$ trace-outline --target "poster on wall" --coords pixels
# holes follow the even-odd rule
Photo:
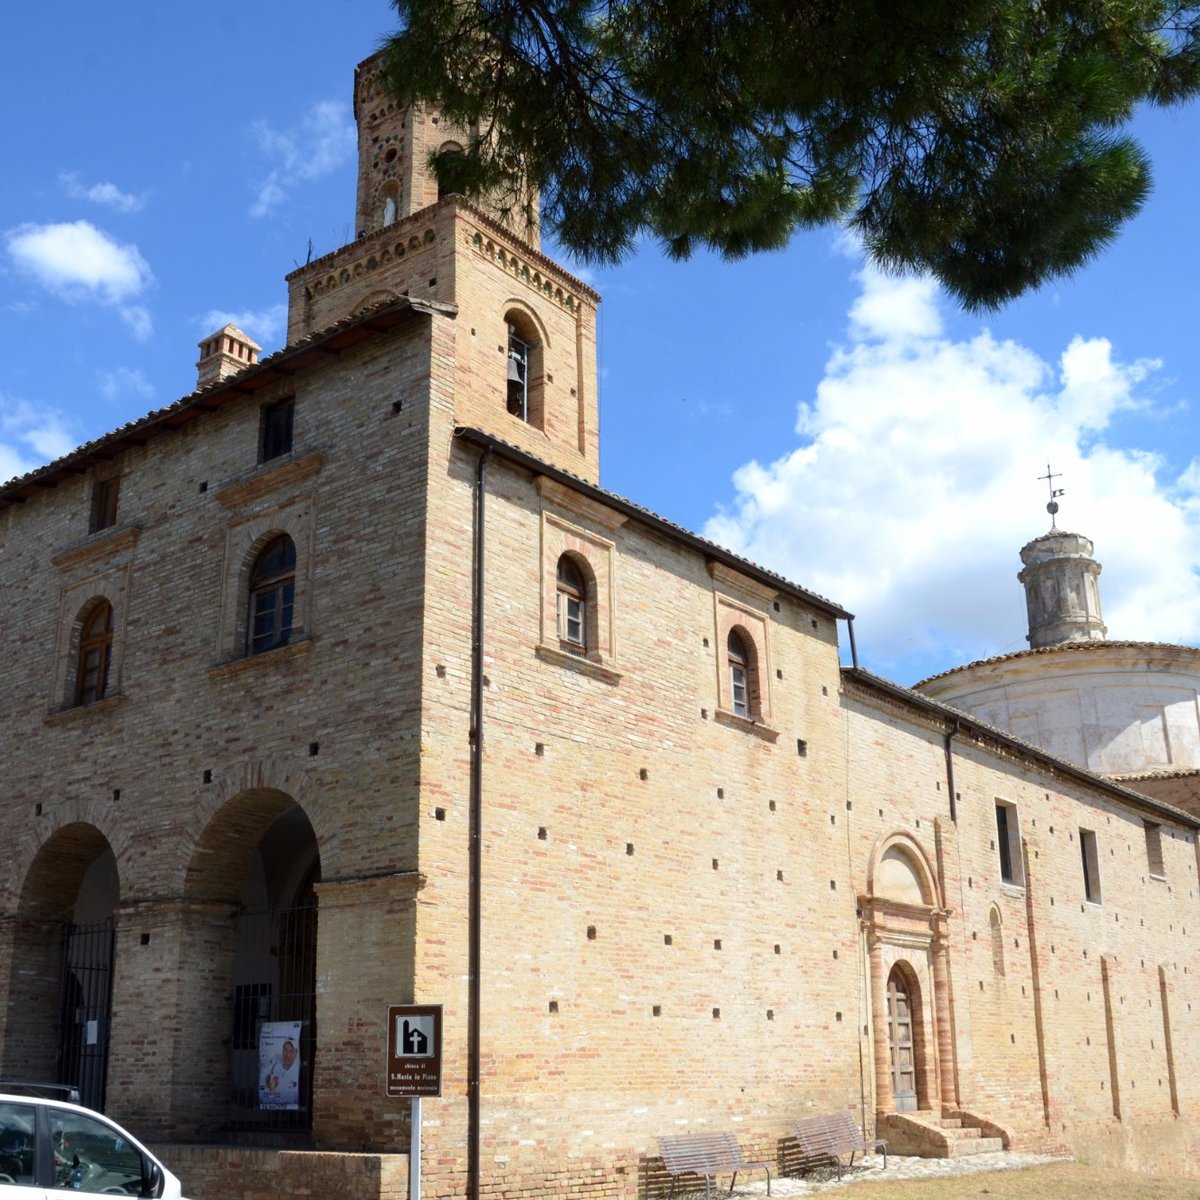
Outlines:
[[[300,1048],[302,1021],[283,1022],[263,1022],[259,1035],[258,1106],[264,1110],[295,1110],[300,1108]]]

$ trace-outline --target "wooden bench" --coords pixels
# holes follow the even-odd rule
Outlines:
[[[672,1176],[671,1193],[673,1197],[678,1178],[691,1173],[705,1178],[706,1197],[710,1197],[715,1176],[732,1172],[730,1194],[734,1188],[738,1171],[750,1169],[765,1169],[767,1177],[767,1193],[769,1197],[771,1181],[770,1168],[768,1162],[750,1162],[745,1159],[734,1134],[725,1131],[664,1136],[657,1139],[665,1169]]]
[[[850,1154],[849,1166],[853,1166],[854,1154],[869,1151],[882,1152],[885,1171],[887,1166],[887,1140],[865,1138],[847,1111],[833,1115],[808,1118],[795,1122],[793,1132],[805,1162],[831,1161],[836,1165],[839,1180],[842,1174],[842,1155]]]

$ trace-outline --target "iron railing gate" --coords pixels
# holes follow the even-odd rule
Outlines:
[[[241,908],[237,915],[237,943],[234,990],[231,996],[231,1098],[228,1123],[233,1129],[305,1133],[311,1128],[312,1071],[314,1061],[317,906],[315,900],[292,907]],[[300,1023],[299,1084],[295,1108],[271,1108],[264,1103],[263,1077],[270,1069],[259,1054],[264,1023]]]
[[[58,1042],[58,1082],[78,1087],[83,1105],[103,1111],[105,1099],[115,938],[114,921],[110,919],[87,925],[64,924],[61,933],[62,942]]]

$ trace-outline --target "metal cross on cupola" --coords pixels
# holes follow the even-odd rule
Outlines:
[[[1053,479],[1061,477],[1061,473],[1053,473],[1048,462],[1046,475],[1038,478],[1047,481],[1050,497],[1045,509],[1052,517],[1052,531],[1056,529],[1056,516],[1059,510],[1057,498],[1065,494],[1065,489],[1056,489],[1053,484]]]

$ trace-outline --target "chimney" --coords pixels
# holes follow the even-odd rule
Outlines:
[[[201,387],[223,380],[258,362],[258,357],[261,347],[233,324],[228,324],[199,343],[200,357],[197,363],[198,373],[197,387]]]

